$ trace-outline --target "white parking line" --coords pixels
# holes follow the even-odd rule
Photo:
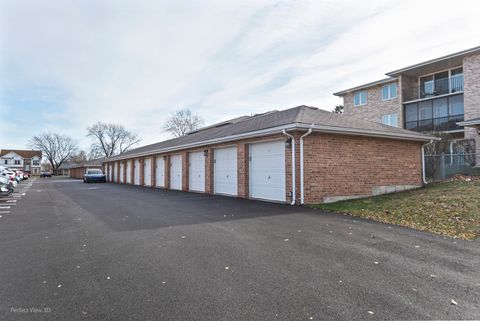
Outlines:
[[[10,206],[0,206],[0,209],[10,209]]]
[[[8,214],[11,212],[9,211],[0,211],[0,214]]]
[[[10,203],[14,203],[18,201],[16,200],[8,200],[5,202]]]

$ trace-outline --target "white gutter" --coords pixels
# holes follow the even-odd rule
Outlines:
[[[428,183],[426,180],[426,174],[425,157],[425,146],[430,144],[433,143],[433,140],[429,141],[431,142],[422,145],[421,153],[422,161],[422,180],[425,185],[429,184]]]
[[[476,125],[480,125],[480,119],[476,119],[474,120],[470,120],[458,122],[457,125],[464,126]]]
[[[217,138],[191,143],[169,147],[150,150],[143,152],[135,153],[124,155],[119,155],[110,159],[106,159],[102,162],[109,162],[152,155],[176,151],[213,144],[233,141],[246,138],[250,138],[262,136],[269,134],[276,134],[280,131],[287,130],[309,130],[311,127],[315,131],[334,134],[353,135],[386,138],[402,140],[425,141],[431,140],[432,138],[424,136],[408,134],[409,133],[391,133],[372,130],[358,129],[334,126],[318,125],[313,126],[300,123],[293,123],[286,125],[278,126],[266,129]],[[438,138],[433,138],[435,140],[441,140]]]
[[[291,155],[292,161],[292,200],[290,204],[291,205],[295,205],[296,201],[296,177],[295,173],[296,169],[295,164],[295,137],[287,133],[285,129],[281,132],[285,135],[291,138],[292,142],[291,148],[292,150],[292,157]]]
[[[310,128],[305,134],[300,137],[300,191],[301,195],[300,204],[303,205],[304,203],[304,153],[303,138],[312,133],[312,128]]]

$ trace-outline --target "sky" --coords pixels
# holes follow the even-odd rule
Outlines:
[[[74,138],[82,149],[88,150],[91,142],[86,135],[86,127],[98,121],[122,124],[140,136],[144,145],[170,138],[169,134],[162,131],[163,124],[176,109],[188,108],[203,118],[209,124],[238,116],[288,108],[304,104],[330,110],[343,102],[333,92],[383,78],[387,72],[426,60],[480,45],[480,1],[470,1],[417,0],[393,1],[296,1],[204,0],[200,1],[94,0],[75,1],[63,0],[0,0],[0,148],[27,148],[31,136],[44,132],[58,132]]]

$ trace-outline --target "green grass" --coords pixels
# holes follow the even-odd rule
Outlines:
[[[351,200],[334,203],[313,205],[314,208],[335,212],[339,212],[392,224],[409,227],[438,234],[470,240],[480,236],[480,180],[468,181],[453,181],[441,183],[430,184],[423,188],[410,191],[361,199]]]

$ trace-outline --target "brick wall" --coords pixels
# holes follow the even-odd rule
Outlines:
[[[366,105],[358,106],[354,107],[354,92],[347,93],[343,96],[344,104],[344,113],[345,115],[357,117],[363,119],[380,123],[383,115],[397,113],[397,122],[399,127],[402,127],[403,122],[401,98],[400,97],[401,93],[400,86],[397,86],[397,98],[386,100],[382,100],[382,88],[384,84],[380,84],[364,90],[367,91],[367,101]]]
[[[464,108],[465,120],[468,120],[480,117],[480,54],[464,57],[463,62],[464,84]],[[480,154],[480,136],[477,129],[469,127],[465,127],[465,138],[469,139],[472,138],[476,141],[476,152]],[[477,165],[480,165],[480,156],[477,159]]]
[[[83,179],[83,177],[87,168],[86,167],[78,167],[76,168],[71,168],[69,171],[69,176],[72,178]],[[102,169],[103,167],[99,165],[100,166],[89,166],[88,168],[95,168]]]
[[[205,158],[205,192],[211,194],[215,193],[214,192],[214,183],[213,179],[214,167],[214,154],[213,156],[214,150],[211,148],[207,148],[207,155]]]
[[[305,203],[315,203],[325,201],[331,201],[354,197],[366,196],[410,188],[422,185],[421,168],[421,142],[414,142],[374,138],[319,134],[313,134],[306,137],[304,142],[305,176]]]
[[[82,179],[84,174],[85,168],[83,167],[80,167],[76,168],[71,168],[70,171],[70,176],[71,178],[75,178]]]
[[[248,198],[249,196],[249,145],[244,141],[237,143],[237,192],[239,197]]]
[[[166,189],[170,189],[170,155],[165,155],[165,187]]]
[[[135,171],[135,159],[132,159],[130,162],[130,184],[134,185],[135,181],[134,173]]]

